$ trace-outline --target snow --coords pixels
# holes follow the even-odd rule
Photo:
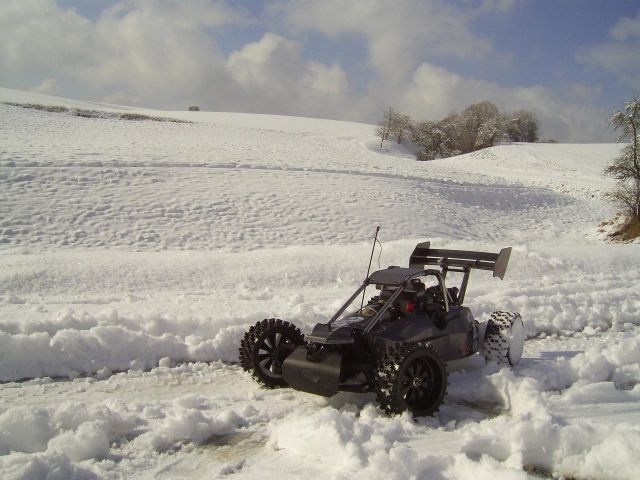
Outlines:
[[[601,175],[602,167],[619,152],[619,145],[510,144],[444,160],[417,163],[405,149],[389,143],[380,151],[371,125],[302,118],[210,112],[165,112],[83,102],[0,88],[0,437],[0,477],[10,479],[167,478],[335,478],[524,479],[528,478],[635,479],[640,455],[640,281],[638,245],[605,242],[597,225],[615,213],[602,197],[612,183]],[[474,271],[465,301],[480,321],[496,310],[521,312],[527,338],[521,363],[512,369],[475,357],[450,364],[448,396],[434,418],[386,417],[376,406],[374,396],[342,393],[327,399],[287,389],[267,390],[260,387],[236,365],[238,344],[246,328],[262,318],[282,317],[306,330],[331,315],[363,279],[370,252],[370,240],[376,225],[382,225],[380,265],[405,265],[416,242],[430,240],[437,247],[493,251],[514,247],[504,282]],[[129,112],[188,121],[184,123],[95,118],[23,108],[1,102],[41,104],[111,112]]]

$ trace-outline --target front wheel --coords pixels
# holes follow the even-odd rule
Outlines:
[[[378,402],[383,410],[389,414],[399,414],[406,410],[411,411],[414,416],[427,416],[432,415],[437,411],[443,400],[447,386],[447,376],[446,367],[442,359],[431,347],[415,343],[404,343],[391,348],[382,360],[378,362],[375,382]]]
[[[239,352],[240,364],[245,371],[250,372],[257,381],[266,387],[273,388],[286,386],[282,373],[282,365],[284,361],[296,347],[304,343],[304,338],[300,330],[292,324],[283,320],[270,318],[258,322],[247,331],[240,345]]]

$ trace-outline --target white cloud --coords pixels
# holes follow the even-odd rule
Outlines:
[[[606,124],[607,112],[586,106],[584,102],[574,104],[557,96],[541,86],[507,87],[495,83],[456,74],[434,65],[440,57],[454,57],[468,61],[498,62],[504,57],[485,39],[474,34],[472,27],[475,20],[482,15],[502,14],[514,8],[513,0],[486,0],[480,3],[469,1],[464,8],[458,8],[447,2],[437,1],[397,0],[393,2],[378,0],[346,2],[342,0],[298,0],[279,2],[272,13],[287,25],[292,34],[303,34],[311,30],[339,39],[341,35],[358,35],[366,39],[369,50],[369,62],[375,73],[364,99],[359,99],[357,105],[362,116],[373,121],[388,104],[419,118],[440,119],[454,110],[460,111],[469,105],[487,99],[493,101],[503,110],[531,109],[537,113],[543,126],[542,135],[569,141],[610,140],[612,136]]]
[[[635,18],[622,17],[609,32],[612,41],[592,46],[581,53],[577,56],[578,61],[590,66],[602,69],[617,77],[632,88],[638,88],[640,84],[640,11]]]
[[[250,99],[250,103],[246,104],[244,108],[251,112],[257,109],[274,113],[323,117],[333,117],[345,115],[345,111],[340,106],[349,101],[346,96],[349,92],[347,76],[340,66],[336,64],[330,66],[314,61],[306,61],[301,57],[301,44],[272,33],[267,33],[258,41],[246,45],[241,49],[230,54],[227,61],[228,70],[235,83],[243,89],[245,99]]]
[[[492,82],[460,76],[433,65],[425,63],[416,70],[409,87],[399,101],[399,108],[419,118],[440,119],[447,115],[453,110],[460,111],[470,104],[485,100],[493,101],[502,112],[524,109],[534,111],[540,120],[542,137],[560,139],[564,141],[612,141],[613,135],[607,125],[607,113],[596,108],[581,104],[573,104],[562,100],[542,86],[537,86],[518,88],[508,88]]]
[[[603,93],[603,89],[601,85],[597,84],[588,84],[576,82],[570,83],[567,87],[567,93],[571,96],[572,100],[574,100],[585,103],[588,103],[592,101],[601,97]]]
[[[625,41],[634,38],[640,38],[640,11],[635,18],[624,17],[620,19],[610,32],[611,37],[615,40],[620,41]]]
[[[180,109],[191,103],[209,109],[349,118],[362,118],[348,106],[344,108],[349,87],[346,74],[338,64],[329,65],[303,59],[299,43],[272,33],[265,34],[259,41],[248,44],[226,57],[221,53],[210,31],[224,25],[245,24],[252,21],[246,14],[231,9],[226,3],[196,0],[179,2],[162,0],[152,2],[140,0],[122,0],[102,13],[94,23],[69,9],[62,9],[52,0],[30,0],[0,3],[0,84],[76,98],[86,98],[121,104]]]
[[[0,51],[0,70],[5,75],[14,71],[35,71],[75,62],[85,57],[92,51],[91,30],[91,22],[68,10],[62,12],[52,0],[33,0],[23,1],[11,0],[0,5],[0,43],[4,46]]]
[[[241,49],[230,54],[227,63],[233,77],[241,86],[261,88],[270,87],[287,90],[289,85],[275,84],[274,80],[284,79],[297,80],[296,76],[303,69],[299,45],[278,35],[267,33],[260,41],[248,44]]]
[[[333,95],[341,95],[346,93],[348,89],[348,82],[346,73],[339,65],[335,64],[328,66],[318,62],[309,62],[305,79],[305,83],[314,91],[320,92]]]
[[[213,82],[225,86],[228,82],[223,57],[206,32],[206,27],[241,21],[237,14],[231,14],[225,4],[199,1],[183,2],[162,2],[123,1],[108,10],[94,23],[79,15],[72,10],[59,8],[53,0],[6,1],[0,7],[0,67],[1,83],[24,88],[35,87],[45,79],[51,79],[50,85],[58,85],[56,93],[67,96],[109,100],[146,106],[177,106],[185,98],[199,98]]]
[[[262,89],[275,96],[289,96],[301,87],[317,93],[339,95],[346,92],[348,84],[345,73],[339,65],[328,66],[314,61],[306,62],[302,60],[300,44],[272,33],[266,33],[260,41],[248,44],[241,49],[230,54],[227,63],[231,74],[238,84],[244,87]]]
[[[369,48],[369,61],[379,74],[389,81],[409,75],[422,59],[440,56],[450,56],[467,59],[485,57],[493,51],[491,44],[486,40],[473,34],[469,25],[477,10],[455,8],[446,2],[438,1],[396,0],[392,2],[385,0],[352,1],[334,0],[296,0],[277,3],[272,13],[282,20],[294,33],[312,30],[331,36],[343,34],[356,34],[366,38]]]
[[[121,0],[92,21],[67,8],[62,8],[53,0],[5,0],[0,3],[0,79],[2,85],[71,97],[150,107],[183,109],[188,105],[199,105],[205,109],[284,114],[375,122],[387,104],[418,117],[438,118],[487,98],[505,109],[536,109],[550,137],[575,140],[598,139],[607,134],[606,115],[596,109],[575,106],[539,86],[524,88],[507,88],[491,82],[460,76],[434,65],[441,56],[488,61],[498,54],[489,42],[473,33],[471,26],[476,16],[504,12],[514,5],[510,0],[471,1],[465,9],[443,1],[381,0],[360,1],[310,0],[276,3],[271,31],[225,56],[214,39],[219,28],[258,22],[255,18],[223,1]],[[369,64],[373,73],[365,92],[355,93],[345,69],[337,63],[324,63],[304,56],[305,36],[310,30],[334,37],[339,42],[355,35],[367,41]],[[617,25],[615,37],[629,42],[636,38],[635,24],[631,20]],[[279,31],[284,23],[287,35]]]
[[[103,13],[102,17],[116,18],[124,18],[133,14],[140,17],[172,23],[180,28],[215,27],[224,25],[248,23],[250,20],[245,12],[231,8],[223,0],[183,0],[179,1],[171,0],[121,0]]]

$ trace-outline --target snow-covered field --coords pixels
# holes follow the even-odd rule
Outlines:
[[[184,123],[82,117],[0,104],[0,382],[0,479],[232,478],[515,479],[523,478],[636,479],[640,461],[640,245],[606,243],[597,225],[614,213],[600,195],[612,185],[599,174],[620,147],[616,145],[505,145],[455,158],[422,163],[390,144],[380,151],[371,125],[276,116],[196,112],[162,112],[88,103],[0,89],[0,102],[45,104],[112,112],[126,111],[189,121]],[[504,369],[475,357],[451,365],[449,394],[435,418],[385,417],[369,395],[339,394],[329,400],[287,389],[260,389],[236,364],[238,343],[246,327],[263,318],[278,315],[306,329],[329,316],[364,277],[375,225],[382,225],[380,265],[405,265],[416,242],[430,240],[437,247],[495,251],[510,245],[514,249],[504,282],[478,271],[472,275],[466,302],[481,321],[496,309],[520,311],[529,337],[521,365]]]

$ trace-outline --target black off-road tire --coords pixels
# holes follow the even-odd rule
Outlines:
[[[429,416],[434,414],[439,408],[443,401],[447,387],[447,372],[445,363],[432,347],[420,343],[403,343],[390,348],[383,358],[378,362],[375,380],[377,400],[381,408],[389,415],[399,414],[407,410],[411,411],[414,416]]]
[[[482,353],[486,360],[495,361],[499,364],[517,365],[521,359],[524,339],[524,327],[519,313],[498,311],[492,313],[487,323],[482,344]]]
[[[279,319],[269,318],[261,321],[249,328],[241,342],[239,350],[240,365],[245,371],[250,372],[256,381],[269,388],[283,387],[287,385],[282,376],[282,364],[288,355],[294,350],[296,346],[304,344],[304,338],[300,330],[294,325],[289,322]]]

